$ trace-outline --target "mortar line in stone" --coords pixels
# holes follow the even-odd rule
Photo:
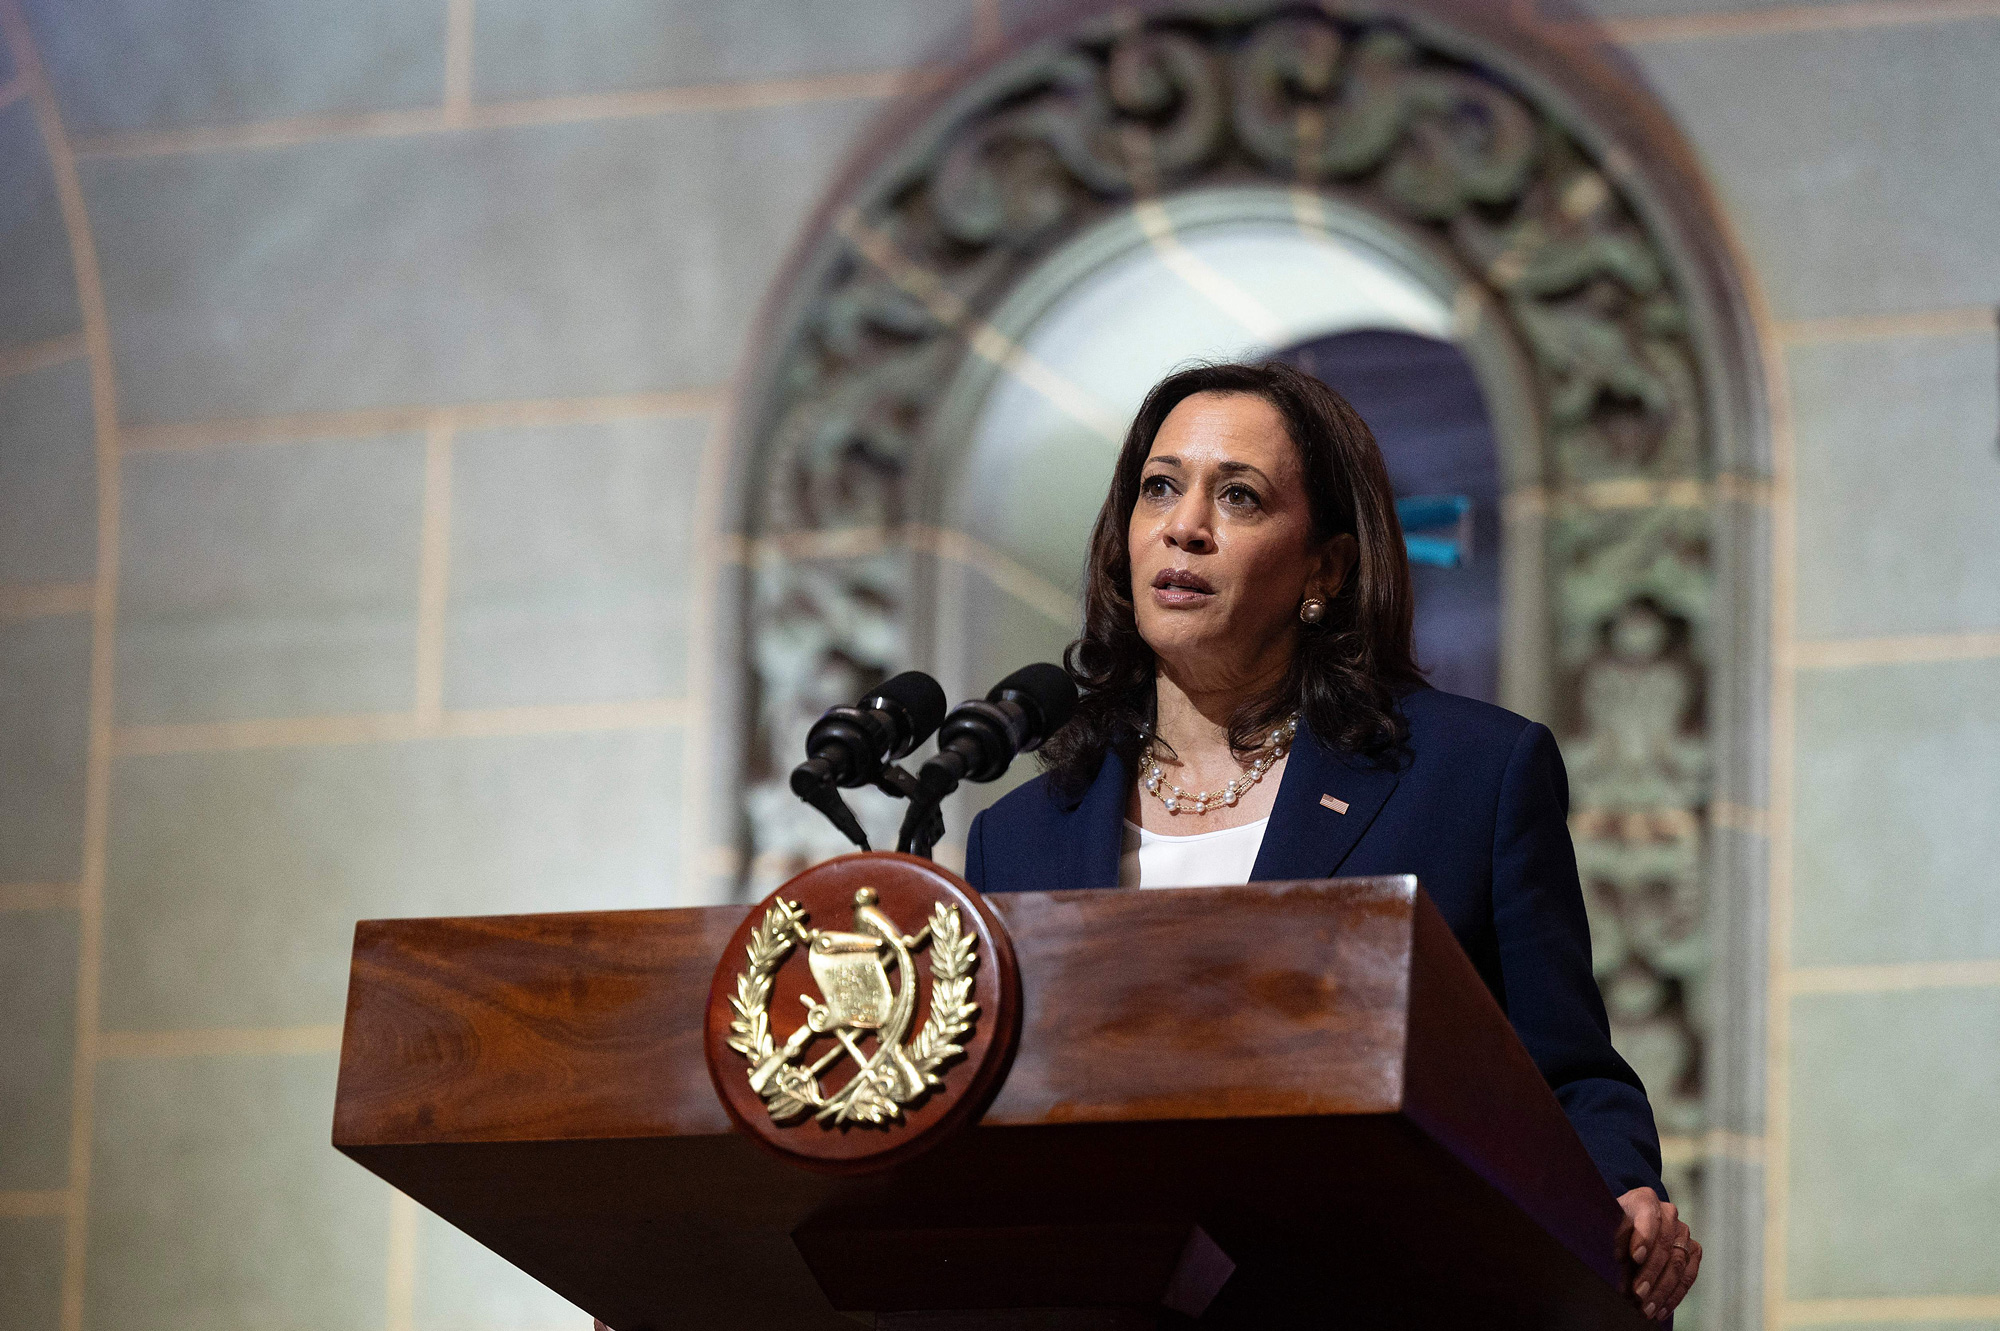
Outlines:
[[[979,572],[1003,592],[1061,626],[1075,629],[1079,609],[1078,598],[989,544],[956,529],[913,523],[894,527],[874,526],[780,535],[736,542],[723,557],[738,563],[760,564],[776,560],[857,558],[890,550],[906,550],[942,559]]]
[[[0,349],[0,381],[88,357],[89,349],[85,335],[80,332],[34,341]]]
[[[80,902],[80,884],[73,882],[40,883],[36,882],[0,883],[0,913],[11,912],[68,910],[78,909]]]
[[[1794,1326],[1873,1323],[1986,1321],[2000,1317],[2000,1295],[1910,1295],[1787,1300],[1779,1311],[1779,1319],[1773,1326]]]
[[[415,720],[422,729],[435,728],[442,720],[449,585],[454,431],[451,426],[437,422],[427,430],[421,509],[420,548],[418,577],[415,676],[413,691]]]
[[[1706,812],[1711,827],[1729,829],[1761,837],[1769,837],[1769,815],[1766,809],[1725,800],[1716,800],[1709,803]]]
[[[457,128],[466,125],[471,109],[471,94],[473,77],[475,0],[445,0],[445,41],[443,83],[443,116],[447,126]]]
[[[1762,1136],[1732,1132],[1722,1129],[1710,1129],[1705,1132],[1693,1135],[1663,1134],[1660,1140],[1664,1163],[1683,1165],[1721,1158],[1756,1164],[1762,1163],[1764,1144]]]
[[[120,726],[114,734],[115,752],[122,757],[191,753],[327,747],[445,738],[533,737],[669,729],[686,725],[690,711],[684,698],[659,698],[607,703],[545,704],[485,709],[446,710],[429,722],[410,712],[341,714],[231,721]]]
[[[147,1031],[108,1031],[101,1033],[97,1057],[100,1061],[146,1059],[237,1056],[289,1056],[335,1053],[340,1050],[343,1029],[338,1023],[264,1028],[224,1028]]]
[[[765,850],[751,857],[747,871],[748,876],[753,883],[763,880],[788,878],[799,871],[800,860],[797,853],[789,850]]]
[[[252,417],[220,418],[181,423],[125,426],[120,441],[125,452],[173,452],[248,445],[272,445],[332,438],[364,438],[421,431],[440,424],[458,430],[545,425],[593,424],[705,414],[716,409],[723,396],[721,389],[708,387],[684,390],[560,398],[520,399],[424,406],[397,406]]]
[[[1059,626],[1074,630],[1079,627],[1080,599],[994,547],[958,530],[936,527],[917,528],[917,548],[982,574],[991,584]]]
[[[0,625],[34,619],[59,617],[92,613],[96,602],[96,585],[92,582],[73,583],[0,583]]]
[[[680,765],[683,863],[692,866],[699,883],[677,882],[683,903],[713,899],[708,859],[692,852],[708,843],[718,796],[710,768],[712,728],[715,722],[716,667],[718,654],[719,586],[727,548],[724,507],[734,423],[733,412],[726,407],[712,415],[704,432],[694,498],[693,563],[696,593],[686,642],[687,692],[690,723],[683,732]]]
[[[0,1191],[0,1219],[65,1218],[71,1214],[74,1203],[74,1195],[67,1189],[52,1190],[22,1190]]]
[[[863,72],[678,86],[631,92],[570,95],[468,105],[455,116],[442,106],[396,111],[303,117],[202,128],[110,132],[78,140],[77,151],[85,159],[127,159],[218,151],[282,148],[333,140],[412,137],[457,131],[587,123],[690,113],[770,109],[826,102],[881,100],[938,89],[957,72],[949,67],[913,66]]]
[[[1879,994],[1938,989],[2000,988],[2000,958],[1867,964],[1843,964],[1796,967],[1788,975],[1788,992],[1791,997],[1837,994]]]
[[[718,878],[735,878],[744,870],[745,858],[741,850],[736,846],[724,844],[710,844],[700,852],[700,861],[704,875],[711,879]]]
[[[1787,999],[1791,958],[1795,856],[1794,801],[1796,774],[1796,622],[1797,540],[1796,446],[1786,352],[1766,295],[1733,230],[1726,229],[1766,377],[1772,455],[1769,487],[1771,519],[1770,656],[1771,682],[1767,825],[1768,837],[1765,1024],[1763,1322],[1775,1327],[1787,1300],[1785,1268],[1789,1219],[1790,1051],[1790,1005]]]
[[[68,1190],[72,1201],[66,1217],[59,1325],[62,1331],[82,1331],[93,1142],[96,1038],[100,1020],[104,901],[115,697],[113,676],[120,533],[120,483],[117,440],[118,402],[102,279],[73,151],[19,0],[0,0],[0,33],[11,52],[18,80],[25,89],[49,159],[71,258],[90,366],[97,495],[97,567],[94,585],[82,858],[78,889],[79,934]]]
[[[1607,511],[1665,507],[1705,508],[1718,503],[1738,503],[1761,506],[1770,503],[1770,478],[1725,472],[1709,480],[1689,478],[1667,481],[1628,478],[1579,483],[1556,487],[1537,484],[1518,486],[1502,496],[1503,509],[1512,517],[1542,516],[1558,509]]]
[[[1797,642],[1797,668],[1817,671],[1877,666],[2000,659],[2000,630],[1842,639],[1817,639]]]
[[[1742,1133],[1720,1128],[1711,1128],[1701,1136],[1704,1153],[1710,1158],[1727,1158],[1761,1166],[1764,1157],[1765,1139],[1761,1134]]]
[[[1807,4],[1748,11],[1713,11],[1687,14],[1545,21],[1537,29],[1550,37],[1629,46],[1681,41],[1692,41],[1881,27],[1920,26],[1976,20],[2000,16],[2000,0],[1855,0],[1849,3],[1819,5]]]
[[[1790,346],[1896,338],[1945,337],[1996,333],[1996,310],[1985,305],[1891,314],[1843,316],[1790,320],[1779,324],[1779,336]]]

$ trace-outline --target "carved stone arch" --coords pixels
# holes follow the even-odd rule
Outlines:
[[[1027,334],[1080,283],[1130,257],[1154,249],[1161,233],[1179,239],[1219,226],[1278,223],[1374,256],[1452,312],[1451,339],[1475,371],[1498,442],[1503,490],[1513,494],[1540,494],[1548,481],[1532,354],[1450,243],[1411,228],[1355,193],[1228,179],[1217,185],[1199,185],[1151,198],[1146,225],[1120,213],[1098,222],[1041,257],[985,316],[987,328],[1013,342]],[[1501,652],[1502,704],[1531,716],[1551,715],[1552,689],[1543,517],[1530,511],[1511,522],[1502,543],[1509,612]],[[917,523],[948,522],[947,491],[960,483],[951,470],[973,433],[992,386],[1013,371],[993,358],[965,356],[937,399],[925,444],[907,468],[910,507]],[[937,596],[913,595],[910,644],[916,660],[936,663],[939,642],[924,613],[940,609]]]
[[[1515,541],[1533,548],[1539,693],[1528,708],[1559,730],[1571,768],[1577,837],[1605,981],[1625,1046],[1679,1072],[1679,1085],[1653,1087],[1697,1192],[1713,1262],[1703,1320],[1719,1325],[1753,1317],[1759,1189],[1755,1163],[1703,1147],[1760,1133],[1763,874],[1760,844],[1735,812],[1764,806],[1764,485],[1770,451],[1761,364],[1733,252],[1691,156],[1661,112],[1598,52],[1551,44],[1488,13],[1436,3],[1206,6],[1183,1],[1076,18],[997,55],[886,132],[825,204],[773,297],[738,397],[731,505],[744,556],[718,663],[716,780],[747,795],[730,829],[761,879],[830,847],[782,784],[812,717],[911,660],[913,610],[941,541],[915,493],[969,359],[1006,362],[1016,353],[990,317],[1052,253],[1133,206],[1227,188],[1285,190],[1399,232],[1413,250],[1447,257],[1522,363],[1507,507]]]

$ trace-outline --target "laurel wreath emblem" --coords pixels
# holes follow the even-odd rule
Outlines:
[[[819,1121],[831,1125],[850,1121],[879,1126],[900,1118],[903,1106],[914,1104],[943,1082],[937,1069],[965,1052],[961,1041],[973,1028],[979,1008],[970,998],[977,961],[977,937],[966,932],[957,906],[936,902],[928,924],[931,984],[929,1017],[902,1053],[921,1081],[912,1087],[887,1058],[877,1058],[830,1094],[821,1091],[816,1069],[776,1058],[780,1050],[770,1030],[769,1009],[774,977],[795,946],[812,938],[807,914],[797,902],[777,898],[755,926],[746,945],[747,967],[737,976],[727,1045],[748,1058],[751,1081],[775,1121],[784,1122],[812,1110]],[[776,1060],[776,1065],[760,1086],[756,1073]]]

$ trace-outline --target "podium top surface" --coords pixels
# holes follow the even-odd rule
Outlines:
[[[1014,1063],[984,1116],[935,1154],[859,1180],[821,1178],[752,1146],[732,1126],[710,1081],[702,1045],[710,981],[747,907],[362,922],[357,929],[333,1136],[338,1148],[585,1305],[601,1285],[611,1306],[639,1307],[647,1297],[614,1260],[621,1244],[656,1255],[662,1233],[680,1234],[692,1272],[737,1252],[716,1236],[786,1254],[796,1226],[858,1204],[903,1206],[945,1179],[983,1209],[1192,1205],[1229,1223],[1356,1243],[1389,1222],[1357,1223],[1350,1204],[1402,1212],[1409,1233],[1427,1233],[1450,1208],[1546,1234],[1610,1304],[1561,1275],[1549,1281],[1609,1317],[1618,1207],[1506,1018],[1413,877],[1185,889],[1005,894],[987,898],[1011,934],[1021,982],[1021,1029]]]
[[[1411,878],[1391,878],[1159,891],[1003,894],[988,899],[1012,934],[1025,985],[1021,1050],[984,1123],[1008,1124],[1396,1112],[1402,1103],[1416,886]],[[358,925],[334,1136],[339,1145],[704,1135],[730,1131],[701,1058],[708,983],[745,907],[697,909],[367,921]]]

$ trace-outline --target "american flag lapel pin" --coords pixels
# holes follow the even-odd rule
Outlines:
[[[1319,801],[1321,806],[1340,814],[1345,814],[1349,808],[1349,804],[1345,801],[1338,799],[1330,794],[1322,794]]]

